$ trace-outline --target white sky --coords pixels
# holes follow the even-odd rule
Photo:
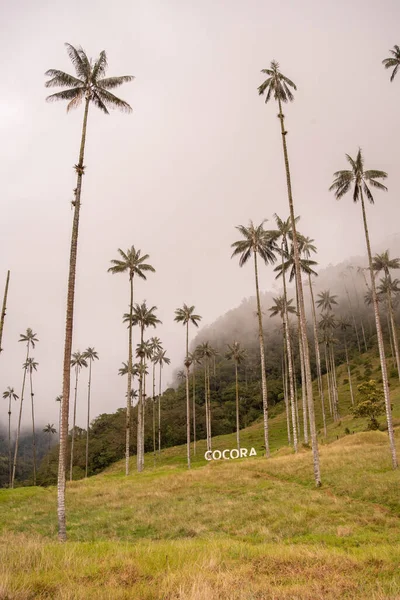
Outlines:
[[[63,42],[81,45],[94,59],[103,48],[107,51],[110,75],[134,74],[136,79],[115,92],[134,108],[132,116],[114,112],[108,118],[92,107],[89,117],[79,243],[73,350],[95,345],[100,357],[93,372],[93,415],[112,411],[125,404],[125,382],[116,372],[127,355],[127,331],[120,321],[129,301],[128,276],[112,276],[106,272],[119,247],[126,249],[133,244],[148,255],[157,272],[136,286],[135,299],[157,305],[163,326],[149,333],[160,336],[173,363],[165,372],[165,383],[183,359],[184,329],[173,321],[174,310],[184,302],[194,305],[206,325],[253,293],[253,272],[230,259],[230,244],[238,238],[234,226],[288,212],[277,107],[258,98],[257,87],[263,80],[260,70],[277,58],[284,73],[297,83],[296,101],[285,109],[296,212],[301,215],[301,231],[316,239],[321,267],[365,252],[360,208],[347,197],[338,203],[328,191],[334,171],[345,168],[345,153],[355,154],[361,145],[368,168],[387,170],[389,194],[378,193],[368,216],[373,241],[400,231],[398,163],[400,76],[391,84],[381,62],[399,40],[399,2],[284,0],[280,2],[224,0],[174,0],[58,1],[3,1],[1,6],[0,49],[3,57],[0,108],[0,153],[2,234],[0,240],[0,295],[8,268],[12,271],[0,366],[0,387],[14,386],[20,392],[24,351],[18,335],[31,326],[41,340],[33,355],[39,363],[35,396],[39,421],[57,423],[56,397],[61,391],[66,291],[72,211],[70,206],[81,132],[82,109],[67,115],[64,103],[45,104],[44,71],[53,67],[74,73]],[[272,269],[264,268],[261,280],[262,290],[273,285]],[[84,425],[85,420],[84,375],[77,423]],[[5,423],[7,408],[3,406],[0,421]],[[30,418],[26,405],[23,419]]]

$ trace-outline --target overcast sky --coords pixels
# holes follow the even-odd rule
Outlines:
[[[337,202],[328,190],[334,170],[346,168],[345,153],[355,155],[361,145],[367,167],[388,171],[388,194],[376,193],[376,205],[367,211],[373,241],[400,231],[399,133],[400,75],[392,84],[381,63],[399,39],[400,4],[396,0],[366,1],[266,0],[179,0],[13,1],[1,1],[0,48],[3,57],[0,103],[0,163],[1,183],[0,292],[2,297],[7,268],[12,271],[0,366],[0,391],[11,385],[20,393],[25,348],[16,340],[30,326],[41,340],[33,354],[39,365],[35,379],[37,419],[57,424],[56,396],[61,392],[67,278],[72,217],[71,202],[81,132],[82,108],[67,115],[65,103],[47,104],[44,72],[52,67],[74,73],[63,43],[80,44],[93,59],[105,48],[109,65],[108,75],[134,75],[137,79],[115,91],[134,107],[131,116],[115,112],[107,117],[92,106],[89,115],[79,239],[73,350],[95,346],[100,358],[93,369],[93,416],[125,405],[125,380],[118,376],[118,369],[127,356],[127,330],[120,320],[129,303],[129,276],[106,273],[119,247],[125,250],[132,245],[148,254],[157,272],[135,286],[135,300],[157,305],[163,325],[156,330],[173,362],[165,372],[165,383],[183,362],[185,328],[173,321],[175,307],[193,303],[206,325],[253,293],[253,273],[250,266],[240,269],[231,256],[230,244],[238,238],[234,226],[271,217],[275,211],[284,219],[288,210],[277,106],[258,97],[257,86],[264,80],[260,70],[278,59],[283,72],[298,85],[295,102],[284,108],[296,210],[301,217],[301,231],[315,239],[321,267],[365,252],[360,207],[347,198]],[[84,426],[86,377],[83,371],[77,423]],[[270,289],[274,283],[271,269],[261,269],[261,289]],[[7,409],[4,400],[0,421],[6,423]],[[24,409],[24,422],[29,416],[28,402]]]

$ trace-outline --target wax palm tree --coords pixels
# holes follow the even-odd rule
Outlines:
[[[317,295],[318,300],[316,302],[317,307],[321,309],[321,311],[326,311],[330,313],[333,309],[333,305],[339,305],[336,299],[338,295],[332,295],[329,290],[324,290]]]
[[[18,423],[16,440],[14,452],[13,466],[11,484],[11,488],[15,487],[14,486],[16,471],[19,442],[21,422],[24,394],[27,370],[28,369],[24,368],[23,373],[22,389],[21,391]],[[30,348],[35,349],[35,344],[39,341],[36,336],[37,334],[33,332],[31,328],[28,328],[25,334],[20,334],[20,339],[17,341],[21,342],[26,343],[26,355],[25,364],[29,357]]]
[[[384,275],[384,281],[380,291],[386,298],[391,329],[397,369],[399,378],[400,378],[400,356],[397,331],[394,316],[392,301],[392,294],[393,292],[391,284],[392,283],[390,270],[400,268],[400,259],[398,258],[391,259],[389,255],[389,250],[387,250],[381,254],[377,254],[373,257],[372,264],[373,270],[377,273],[383,271]]]
[[[159,364],[160,369],[159,370],[159,383],[158,406],[158,453],[161,454],[161,401],[162,379],[162,370],[164,364],[169,365],[171,361],[166,355],[166,350],[162,350],[157,354],[156,359],[156,364]]]
[[[9,284],[10,276],[10,272],[8,269],[7,274],[5,288],[1,313],[0,320],[0,354],[3,350],[2,345],[2,337],[3,333],[4,323],[6,312],[6,308]]]
[[[47,424],[45,428],[44,427],[43,432],[48,434],[49,435],[48,440],[48,452],[50,452],[51,447],[51,443],[52,435],[58,431],[55,429],[53,424]]]
[[[129,322],[128,325],[129,332],[128,343],[128,362],[127,395],[126,393],[127,403],[125,433],[125,474],[129,476],[129,459],[131,404],[131,380],[132,356],[133,352],[132,348],[133,306],[133,284],[135,275],[141,279],[146,280],[146,273],[156,271],[153,267],[145,262],[150,256],[146,254],[141,257],[141,250],[136,250],[133,245],[125,252],[120,249],[117,249],[122,259],[117,259],[110,261],[114,265],[107,270],[113,274],[124,273],[128,273],[130,286]]]
[[[153,449],[154,461],[155,463],[156,451],[156,416],[155,414],[156,396],[155,369],[156,364],[155,359],[158,354],[162,349],[162,345],[161,340],[157,337],[150,338],[151,350],[152,372],[152,410],[153,432]]]
[[[162,322],[157,317],[155,313],[158,307],[154,306],[148,308],[145,300],[142,304],[136,304],[133,309],[132,318],[132,324],[140,327],[140,342],[139,346],[143,344],[144,340],[144,330],[148,327],[155,327]],[[143,369],[139,371],[139,391],[138,414],[137,456],[137,469],[140,473],[144,467],[144,436],[143,432],[144,418],[143,385]],[[124,314],[124,322],[130,321],[129,315]],[[144,364],[143,359],[143,355],[140,355],[142,365]]]
[[[142,388],[139,387],[139,398],[140,396],[140,389],[142,389],[142,408],[141,429],[141,433],[140,437],[141,441],[141,448],[140,452],[141,460],[141,469],[144,469],[144,444],[145,422],[146,407],[147,403],[146,382],[146,376],[150,373],[147,369],[147,360],[151,360],[153,352],[151,341],[147,340],[137,345],[136,351],[136,355],[140,360],[139,373],[140,381],[142,381]]]
[[[364,170],[364,161],[360,148],[355,160],[350,156],[346,154],[346,158],[350,165],[350,170],[343,170],[334,173],[334,180],[330,188],[335,194],[335,198],[340,199],[352,189],[353,202],[356,202],[360,200],[361,204],[370,273],[372,297],[373,302],[381,368],[386,411],[386,415],[393,468],[398,467],[393,428],[389,388],[384,347],[381,324],[379,316],[378,305],[371,250],[364,200],[364,193],[369,201],[373,205],[374,199],[370,188],[375,188],[387,192],[387,188],[378,180],[387,178],[387,173],[377,170]]]
[[[6,391],[3,392],[3,398],[9,400],[8,415],[8,446],[9,468],[9,485],[11,488],[12,476],[12,470],[11,447],[11,409],[12,399],[18,400],[18,395],[14,391],[14,387],[8,387]]]
[[[345,271],[341,271],[343,272],[339,273],[339,277],[342,279],[343,283],[344,290],[347,298],[349,310],[353,324],[354,331],[356,336],[357,344],[359,353],[361,354],[361,345],[354,313],[352,304],[348,288],[346,284],[347,273]]]
[[[393,70],[390,79],[391,83],[393,81],[398,71],[400,64],[400,49],[398,45],[394,45],[393,49],[388,50],[392,55],[392,56],[383,60],[382,63],[387,70],[393,67]]]
[[[185,381],[186,377],[185,371],[181,370],[177,372],[177,378],[181,383]]]
[[[105,114],[109,114],[109,108],[116,108],[125,112],[132,112],[129,104],[119,98],[109,91],[125,83],[133,80],[133,76],[104,77],[107,67],[107,57],[105,51],[102,51],[96,61],[90,60],[82,48],[76,48],[66,43],[67,52],[76,72],[76,77],[52,68],[44,74],[51,78],[45,83],[46,88],[59,87],[67,88],[48,96],[47,101],[67,100],[67,112],[84,102],[84,113],[78,163],[74,166],[77,176],[77,183],[74,192],[74,213],[71,240],[67,299],[66,328],[63,366],[62,417],[61,421],[58,486],[58,503],[59,537],[60,541],[66,541],[65,506],[65,484],[66,458],[68,438],[68,425],[70,386],[70,364],[72,349],[72,344],[77,248],[81,200],[82,180],[85,169],[84,158],[89,106],[93,104]]]
[[[312,381],[305,312],[303,292],[301,277],[300,256],[297,234],[288,155],[286,138],[288,133],[285,127],[285,119],[282,109],[282,104],[295,100],[292,91],[297,89],[293,81],[281,73],[278,62],[273,60],[269,69],[263,69],[262,73],[266,74],[267,78],[258,88],[259,95],[265,95],[265,103],[269,102],[272,97],[277,101],[279,110],[278,115],[280,123],[286,178],[292,235],[295,268],[298,292],[298,306],[300,317],[300,333],[302,341],[308,406],[309,410],[310,429],[312,444],[314,475],[317,488],[321,485],[318,445],[315,421],[313,397]]]
[[[351,373],[348,355],[348,350],[346,336],[346,330],[351,326],[349,320],[345,317],[340,317],[337,322],[337,326],[343,334],[343,338],[345,350],[345,355],[348,375],[351,403],[354,407],[354,398],[352,384]]]
[[[319,327],[323,334],[322,339],[325,345],[327,372],[327,378],[330,378],[330,387],[332,391],[332,402],[331,413],[333,414],[334,422],[340,420],[336,371],[334,351],[334,345],[337,341],[333,335],[333,331],[337,326],[336,320],[334,314],[326,312],[321,314],[321,319],[319,323]]]
[[[245,227],[241,225],[236,227],[242,236],[242,239],[231,244],[234,249],[232,256],[239,256],[239,264],[241,268],[246,263],[253,254],[256,292],[257,309],[257,313],[259,333],[259,341],[261,361],[262,395],[263,401],[264,439],[265,444],[266,456],[269,457],[268,412],[267,387],[265,364],[265,355],[260,298],[259,290],[258,271],[258,255],[266,264],[270,263],[273,264],[276,260],[276,253],[278,250],[275,240],[275,236],[264,229],[265,219],[260,225],[256,226],[250,221],[249,226]]]
[[[186,370],[186,418],[187,440],[187,461],[189,470],[191,466],[190,461],[190,407],[189,384],[189,371],[191,362],[189,358],[189,324],[191,324],[198,328],[201,316],[194,313],[195,307],[183,304],[183,307],[175,310],[175,314],[174,321],[181,323],[186,327],[186,354],[184,363]]]
[[[75,392],[74,396],[73,417],[73,424],[71,442],[70,469],[70,481],[72,481],[73,475],[73,468],[74,446],[75,435],[76,415],[77,396],[78,386],[78,382],[80,370],[87,367],[88,363],[84,353],[82,353],[78,350],[72,354],[71,363],[71,367],[75,369]]]
[[[29,372],[30,384],[31,407],[32,423],[32,439],[33,461],[33,485],[36,486],[36,473],[37,469],[36,450],[35,428],[34,407],[34,395],[33,388],[32,375],[33,371],[37,371],[38,364],[33,357],[29,357],[23,366],[24,369]]]
[[[240,347],[240,343],[235,341],[232,345],[228,345],[228,351],[226,354],[226,358],[234,361],[235,367],[235,379],[236,401],[236,435],[237,447],[240,452],[240,425],[239,402],[239,395],[238,372],[238,366],[246,359],[247,353],[246,349]]]
[[[94,361],[99,359],[97,351],[92,347],[88,347],[83,354],[84,357],[89,363],[88,393],[87,418],[86,446],[85,471],[85,479],[88,475],[88,469],[89,447],[89,439],[90,417],[90,410],[91,388],[91,376],[92,364]]]
[[[273,299],[274,303],[269,309],[270,317],[281,316],[283,327],[284,365],[287,360],[289,380],[290,404],[291,411],[293,438],[293,444],[296,454],[298,450],[298,445],[295,402],[293,375],[293,370],[292,366],[293,362],[292,354],[291,341],[289,331],[289,314],[296,314],[296,310],[294,306],[292,306],[293,299],[287,299],[286,294],[286,284],[284,284],[284,295],[278,297]],[[287,418],[288,438],[290,444],[290,434],[289,413],[286,396],[286,408]],[[284,382],[286,386],[285,377],[285,369],[283,369]]]
[[[210,382],[210,361],[213,356],[214,351],[209,342],[207,341],[198,346],[196,350],[200,360],[204,362],[204,379],[205,401],[206,433],[206,437],[207,451],[211,451],[212,447],[211,422],[211,405]]]
[[[354,292],[355,297],[356,299],[359,316],[361,328],[365,350],[366,352],[368,349],[363,321],[361,313],[361,308],[358,291],[357,290],[353,273],[354,269],[353,265],[350,264],[346,266],[346,270],[349,274],[350,272],[350,277],[352,281]]]
[[[192,365],[192,386],[193,390],[192,411],[193,433],[193,454],[196,455],[196,401],[195,397],[196,387],[196,380],[195,376],[196,366],[201,363],[200,357],[198,356],[197,347],[193,353],[189,353],[189,358]]]
[[[393,280],[385,275],[380,281],[377,287],[377,293],[378,301],[385,301],[386,309],[387,326],[393,362],[393,368],[398,368],[398,344],[396,327],[394,317],[393,301],[399,293],[399,280],[395,279]]]

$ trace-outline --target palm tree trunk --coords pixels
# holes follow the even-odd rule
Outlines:
[[[329,349],[330,351],[331,370],[332,376],[333,394],[334,410],[335,420],[340,420],[340,415],[338,399],[338,393],[337,382],[336,369],[334,353],[333,345],[331,344]]]
[[[207,383],[208,405],[208,419],[209,437],[209,441],[208,445],[210,450],[212,449],[212,437],[211,416],[211,403],[210,382],[210,364],[208,359],[207,364]]]
[[[11,447],[11,396],[10,394],[9,400],[8,421],[8,445],[9,467],[9,486],[11,489],[12,485],[12,468]]]
[[[30,387],[31,401],[32,423],[32,435],[33,457],[33,485],[36,486],[36,473],[37,469],[36,448],[35,430],[34,407],[34,397],[32,379],[32,371],[30,368]]]
[[[354,400],[352,384],[350,366],[349,364],[348,353],[346,338],[344,336],[345,354],[347,367],[350,391],[351,405],[354,406]]]
[[[91,373],[92,361],[93,360],[89,359],[89,369],[88,390],[88,394],[87,417],[87,425],[86,442],[85,465],[85,478],[89,477],[88,476],[88,470],[89,448],[89,437],[90,415],[90,406],[91,384]]]
[[[60,432],[60,442],[58,472],[57,493],[58,535],[59,540],[64,542],[67,538],[66,529],[65,496],[67,454],[70,383],[70,366],[72,347],[73,324],[77,251],[82,180],[84,169],[83,165],[88,113],[90,97],[86,96],[79,159],[76,166],[77,176],[77,184],[75,196],[75,205],[71,241],[68,284],[65,339],[63,366],[62,413]]]
[[[364,201],[361,188],[360,191],[364,229],[368,254],[369,266],[371,281],[371,287],[374,310],[380,360],[386,412],[386,417],[388,428],[388,432],[393,469],[398,467],[397,458],[392,419],[389,388],[385,355],[382,332],[378,309],[378,304],[376,290],[374,273],[372,263],[372,258]]]
[[[318,336],[316,315],[314,299],[312,282],[310,272],[308,275],[309,280],[310,296],[312,309],[313,327],[314,340],[316,360],[317,366],[317,373],[318,385],[321,403],[321,407],[323,420],[324,436],[327,437],[326,416],[325,411],[324,398],[322,377],[321,366],[321,361],[319,345]]]
[[[305,378],[304,355],[300,324],[300,313],[298,307],[298,283],[296,277],[296,300],[297,308],[298,330],[299,352],[300,361],[301,377],[302,404],[303,414],[303,425],[304,443],[308,445],[309,441],[308,436],[308,427],[307,410],[306,387]]]
[[[282,365],[282,380],[284,400],[286,417],[288,444],[290,447],[291,443],[291,436],[290,423],[289,410],[288,387],[287,381],[286,358],[286,352],[285,339],[283,346]]]
[[[140,472],[142,471],[142,461],[141,457],[142,445],[141,436],[142,438],[143,408],[143,359],[141,356],[140,363],[139,386],[138,413],[137,434],[137,471]],[[141,346],[143,343],[143,337],[144,329],[143,325],[141,325]]]
[[[140,454],[141,460],[141,470],[144,470],[144,453],[145,437],[146,407],[147,403],[146,386],[146,360],[143,356],[143,382],[142,405],[142,422],[141,427],[142,425],[141,438],[141,450]]]
[[[353,275],[352,270],[350,270],[350,273],[353,285],[355,295],[357,303],[357,305],[360,321],[361,328],[362,332],[363,342],[365,347],[365,351],[368,351],[368,347],[367,345],[365,333],[362,316],[361,315],[361,307],[358,293]]]
[[[331,378],[329,365],[327,351],[327,345],[325,341],[324,346],[324,356],[325,358],[326,376],[328,392],[328,399],[329,403],[330,415],[332,418],[333,414],[333,406],[332,397],[331,382]]]
[[[156,462],[156,431],[155,410],[155,362],[153,361],[152,383],[153,389],[152,405],[153,437],[153,450],[154,466]]]
[[[193,362],[193,371],[192,375],[193,389],[193,410],[192,408],[193,416],[193,454],[195,457],[196,453],[196,414],[195,393],[195,362]]]
[[[396,363],[395,360],[395,355],[394,348],[392,331],[390,323],[389,310],[388,306],[385,307],[387,308],[386,316],[387,326],[390,348],[392,360],[392,365],[394,369]],[[387,305],[387,300],[386,302],[386,306]]]
[[[158,406],[158,452],[160,456],[161,450],[161,395],[162,373],[162,365],[160,361],[159,385],[159,389]]]
[[[313,465],[315,482],[317,487],[321,486],[321,481],[319,457],[318,444],[316,430],[314,408],[311,371],[307,335],[305,311],[301,277],[299,252],[292,195],[289,164],[286,141],[286,132],[284,126],[284,117],[280,98],[278,98],[279,108],[279,116],[281,127],[281,131],[286,175],[291,224],[293,240],[295,271],[298,288],[300,319],[301,333],[303,348],[305,368],[306,386],[307,400],[309,407],[310,435],[311,433],[313,460]]]
[[[208,398],[208,380],[207,376],[208,368],[208,357],[205,357],[204,370],[204,382],[205,404],[205,409],[206,431],[206,437],[207,451],[211,450],[210,446],[209,423]]]
[[[264,434],[264,440],[266,453],[266,457],[270,457],[268,425],[268,411],[267,388],[267,384],[265,366],[265,357],[264,342],[262,326],[262,319],[260,299],[258,277],[257,256],[257,252],[254,252],[254,261],[255,277],[256,291],[257,311],[259,331],[259,340],[261,363],[261,376],[262,390],[263,412]]]
[[[130,312],[128,342],[128,362],[127,385],[127,404],[126,409],[125,432],[125,475],[129,476],[130,444],[131,412],[131,405],[132,401],[131,397],[132,383],[132,366],[133,362],[132,337],[133,323],[132,325],[133,313],[133,273],[130,273]]]
[[[20,406],[18,423],[16,441],[14,453],[13,468],[11,483],[11,488],[14,488],[14,486],[16,471],[17,459],[19,442],[21,422],[23,402],[23,398],[26,378],[26,367],[24,369],[22,388],[20,399]],[[26,362],[28,361],[29,355],[29,340],[27,346]]]
[[[236,361],[235,364],[235,376],[236,398],[236,434],[237,446],[239,453],[240,451],[240,433],[239,412],[239,398],[238,377],[238,366]]]
[[[5,289],[3,298],[3,302],[0,320],[0,354],[2,350],[2,338],[6,311],[6,307],[8,292],[9,283],[10,275],[10,270],[7,270],[7,275]]]
[[[359,353],[361,354],[361,346],[359,336],[355,319],[351,301],[347,286],[346,286],[344,282],[344,287],[348,302],[350,312],[353,323],[354,330],[356,334],[357,344]]]
[[[190,457],[190,405],[189,382],[189,358],[188,354],[189,354],[188,344],[189,334],[189,320],[186,325],[187,325],[186,330],[186,359],[185,363],[186,369],[186,382],[185,380],[186,388],[186,419],[187,441],[187,461],[188,469],[191,469]]]
[[[391,293],[389,289],[387,293],[388,300],[388,304],[389,312],[393,343],[395,354],[396,363],[398,374],[400,380],[400,359],[399,352],[398,341],[395,323],[394,318]]]
[[[72,435],[71,446],[70,469],[70,481],[72,481],[73,475],[73,467],[74,445],[75,432],[76,416],[77,393],[78,382],[78,378],[79,370],[78,366],[75,367],[76,371],[75,392],[74,398],[73,417],[73,422]]]

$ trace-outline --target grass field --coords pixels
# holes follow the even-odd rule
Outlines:
[[[285,418],[281,413],[271,420],[271,445],[274,454],[268,461],[262,454],[262,427],[256,424],[242,432],[242,446],[256,448],[258,457],[208,463],[204,459],[204,442],[198,443],[198,453],[189,472],[185,465],[185,446],[164,450],[154,467],[153,455],[146,455],[146,471],[136,474],[132,459],[132,476],[123,476],[123,462],[117,463],[100,475],[67,485],[68,521],[68,542],[60,545],[56,540],[56,488],[22,488],[0,491],[0,600],[59,599],[232,600],[400,599],[400,473],[392,470],[386,431],[362,432],[366,422],[345,416],[339,425],[330,424],[328,439],[320,446],[323,487],[314,489],[311,451],[303,446],[297,456],[285,444]],[[213,439],[214,448],[233,448],[235,443],[233,435]],[[397,381],[392,386],[396,421],[400,416]],[[340,399],[344,409],[348,399],[347,385],[341,384]],[[400,456],[400,432],[397,428],[396,439]],[[346,427],[355,434],[343,435]]]

